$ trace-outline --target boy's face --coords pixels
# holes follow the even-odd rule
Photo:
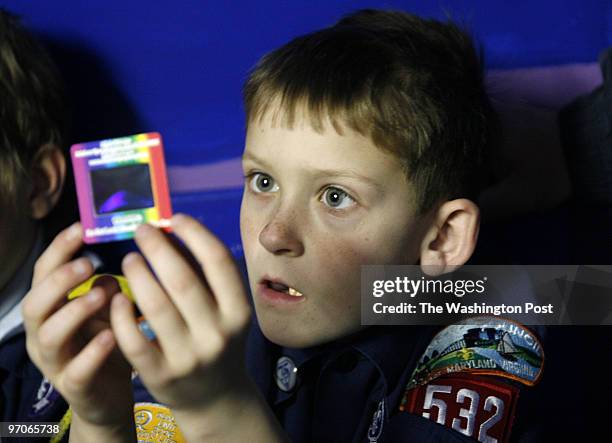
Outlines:
[[[395,157],[380,150],[367,138],[345,127],[341,136],[327,123],[321,133],[314,131],[307,118],[297,118],[293,130],[274,122],[269,111],[262,120],[251,122],[247,132],[243,166],[246,178],[241,210],[241,232],[250,285],[258,320],[266,337],[277,344],[290,347],[308,347],[337,339],[360,329],[360,288],[361,266],[368,264],[415,264],[419,258],[422,239],[428,226],[417,214],[413,191]]]

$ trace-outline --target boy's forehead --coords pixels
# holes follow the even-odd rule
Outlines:
[[[401,167],[400,162],[392,155],[380,149],[367,137],[349,128],[345,125],[332,124],[331,120],[322,121],[322,128],[314,128],[310,119],[303,115],[297,117],[291,126],[281,123],[268,114],[259,119],[255,119],[249,123],[243,159],[273,164],[286,163],[296,163],[318,169],[351,169],[366,175],[380,173],[384,174]]]

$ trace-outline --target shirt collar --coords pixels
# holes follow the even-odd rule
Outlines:
[[[254,374],[257,374],[256,378],[262,378],[258,384],[264,388],[264,392],[269,392],[272,372],[277,359],[281,356],[289,356],[299,369],[316,358],[329,361],[347,352],[355,351],[377,368],[386,386],[391,387],[395,386],[406,369],[416,364],[439,327],[413,326],[372,326],[352,335],[331,343],[303,349],[285,348],[280,347],[268,341],[263,335],[255,318],[250,339],[251,351],[257,352]],[[251,354],[249,363],[255,363],[250,359],[256,356]]]
[[[394,387],[407,368],[415,366],[430,341],[440,327],[418,326],[372,326],[365,334],[350,345],[373,363],[383,376],[388,387]]]

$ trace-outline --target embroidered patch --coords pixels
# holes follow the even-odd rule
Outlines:
[[[417,386],[406,391],[400,407],[400,411],[416,414],[459,432],[480,442],[493,442],[506,443],[510,437],[519,391],[518,387],[491,377],[462,374],[444,375],[429,384]]]
[[[161,404],[143,402],[134,404],[134,413],[138,443],[185,443],[186,441],[177,425],[171,410]]]
[[[447,327],[437,334],[430,343],[412,375],[406,389],[425,384],[445,374],[466,372],[476,374],[494,375],[514,380],[529,386],[535,385],[541,377],[545,358],[541,344],[534,334],[520,324],[501,318],[484,316],[467,319]]]
[[[43,415],[48,409],[54,405],[56,401],[60,396],[48,379],[44,378],[41,383],[37,391],[35,402],[32,404],[29,415],[31,417],[39,417]]]
[[[368,430],[368,439],[370,443],[376,443],[382,434],[385,418],[386,407],[385,406],[385,399],[383,398],[379,403],[377,409],[373,415],[371,424]]]

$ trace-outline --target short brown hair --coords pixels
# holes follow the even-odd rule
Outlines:
[[[313,128],[321,131],[323,119],[329,118],[337,131],[341,133],[341,124],[369,137],[377,147],[392,153],[401,161],[409,179],[414,183],[420,210],[424,212],[443,199],[463,197],[474,198],[482,178],[480,172],[487,146],[496,127],[496,119],[484,88],[481,58],[475,49],[471,37],[455,24],[423,19],[403,12],[362,10],[345,17],[333,26],[299,37],[263,57],[251,73],[243,89],[247,125],[273,108],[282,112],[282,123],[292,127],[298,106],[306,110]]]
[[[61,148],[64,147],[67,122],[67,112],[64,100],[64,88],[56,67],[44,49],[20,23],[18,18],[7,11],[0,8],[0,191],[0,196],[9,201],[13,200],[20,177],[28,177],[31,163],[38,150],[46,144],[51,143]]]

